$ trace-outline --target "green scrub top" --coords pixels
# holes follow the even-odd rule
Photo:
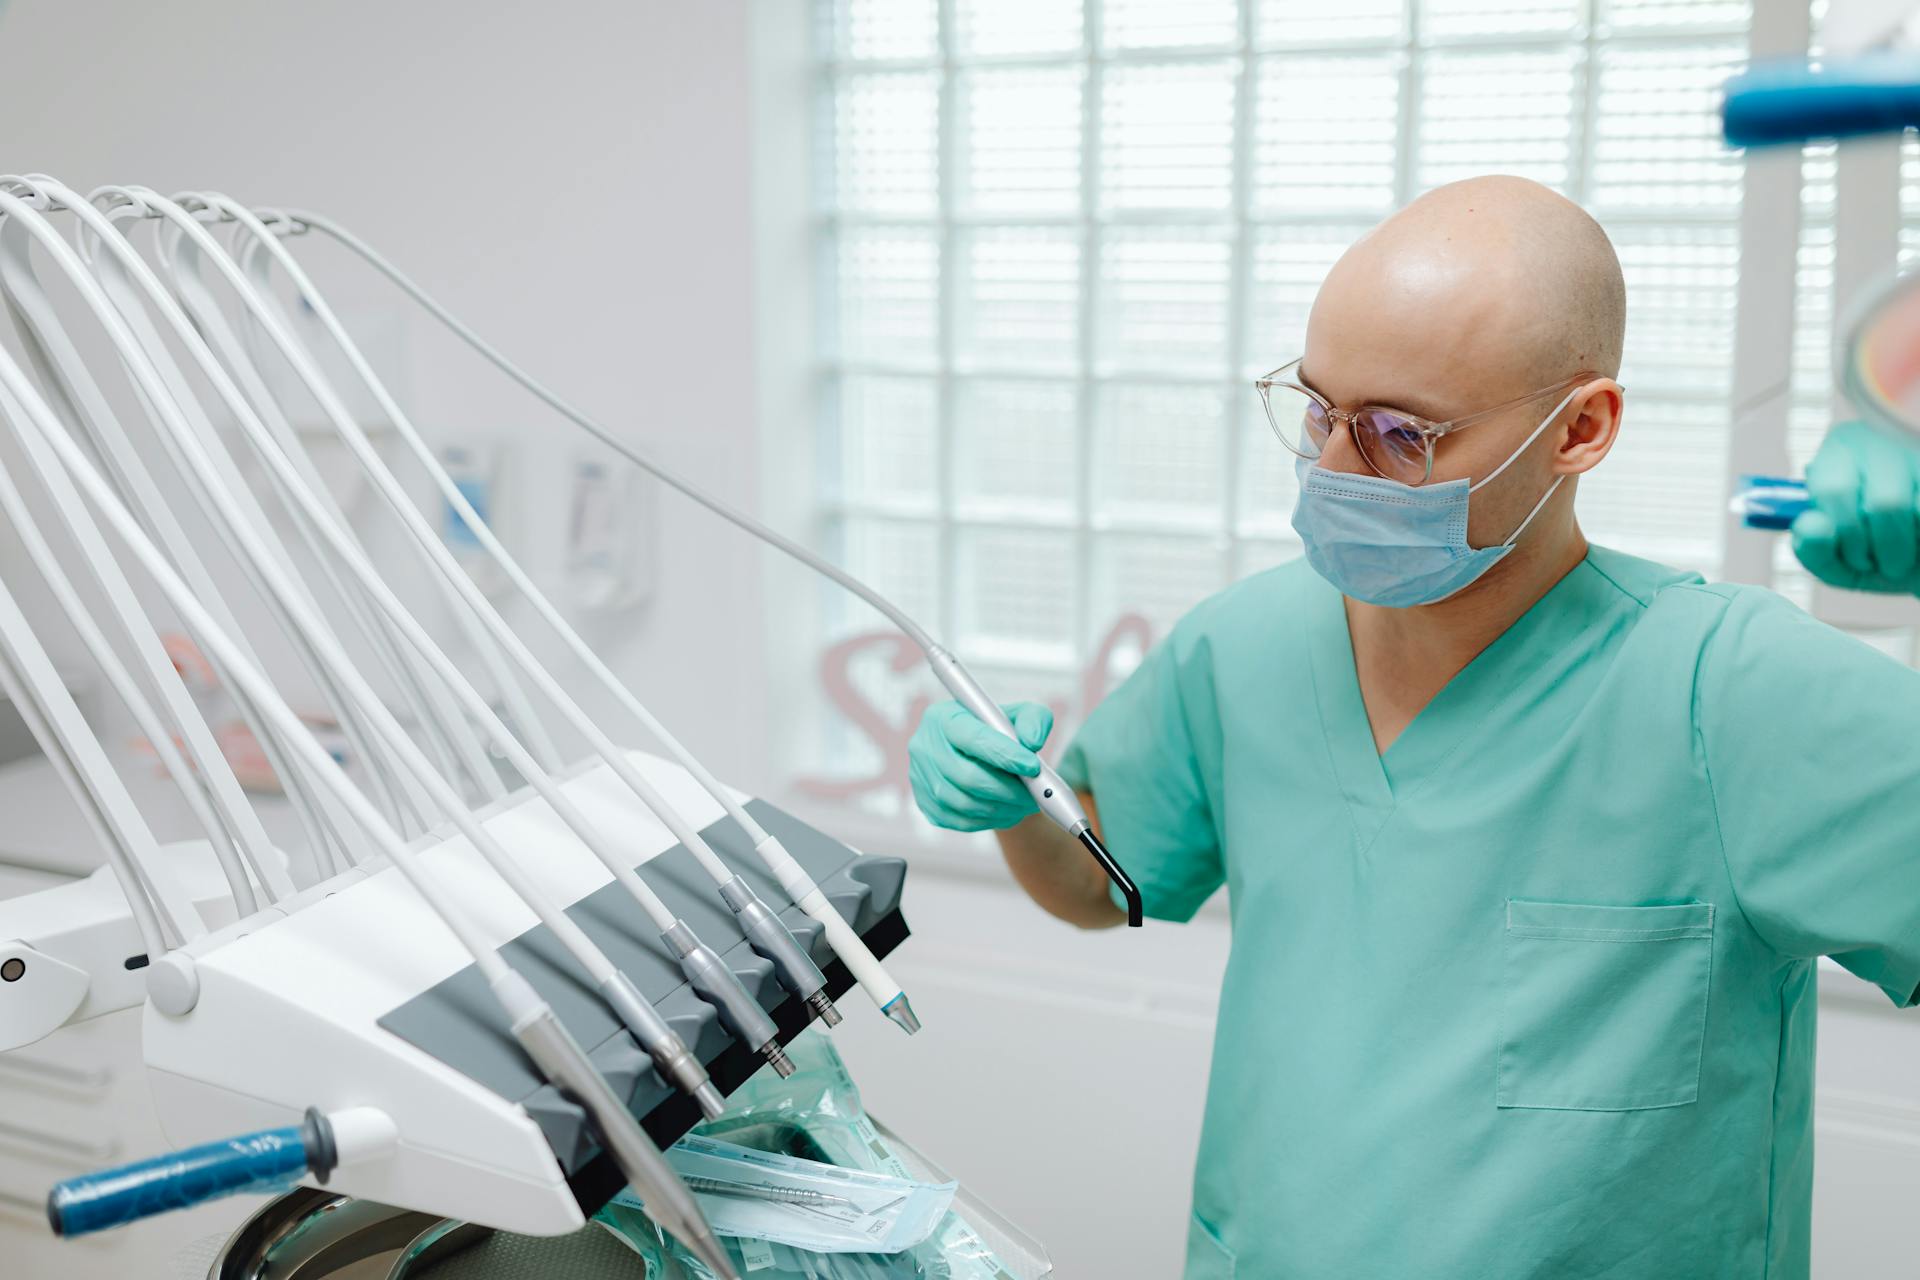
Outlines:
[[[1106,841],[1142,887],[1149,916],[1185,921],[1224,883],[1233,920],[1195,1186],[1185,1275],[1192,1278],[1804,1277],[1809,1274],[1816,958],[1828,954],[1905,1006],[1920,996],[1920,675],[1777,598],[1597,548],[1444,688],[1382,756],[1371,741],[1340,595],[1299,561],[1243,581],[1198,606],[1089,717],[1062,760],[1065,777],[1094,795]]]

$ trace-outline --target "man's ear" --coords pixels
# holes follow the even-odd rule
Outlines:
[[[1592,469],[1608,454],[1618,437],[1623,409],[1623,392],[1618,383],[1609,378],[1599,378],[1583,386],[1570,404],[1563,438],[1555,460],[1555,472],[1564,475],[1579,475]]]

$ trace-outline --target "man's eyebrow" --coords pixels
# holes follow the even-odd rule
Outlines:
[[[1400,410],[1431,422],[1440,422],[1448,420],[1445,413],[1433,410],[1430,406],[1402,399],[1362,398],[1353,403],[1357,405],[1369,405]],[[1301,385],[1331,401],[1332,397],[1328,396],[1309,380],[1303,365],[1296,369],[1296,377]]]

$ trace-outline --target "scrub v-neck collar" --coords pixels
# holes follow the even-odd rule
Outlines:
[[[1539,682],[1532,677],[1571,666],[1602,638],[1592,631],[1624,597],[1592,562],[1590,553],[1435,694],[1383,753],[1377,749],[1362,696],[1342,594],[1315,574],[1308,591],[1309,607],[1301,612],[1318,709],[1334,773],[1363,845],[1371,841],[1395,807],[1416,793],[1478,731],[1496,731],[1509,716],[1515,698],[1528,694]]]

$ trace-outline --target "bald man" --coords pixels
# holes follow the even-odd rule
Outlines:
[[[1805,1277],[1809,1261],[1816,958],[1828,954],[1905,1006],[1920,992],[1920,676],[1759,589],[1723,585],[1588,544],[1575,517],[1579,480],[1604,462],[1623,428],[1624,285],[1606,235],[1581,209],[1538,185],[1497,177],[1436,189],[1351,246],[1313,304],[1302,354],[1260,384],[1280,438],[1299,456],[1301,560],[1245,580],[1198,605],[1087,720],[1060,762],[1106,842],[1141,885],[1149,916],[1183,921],[1224,884],[1233,921],[1189,1232],[1186,1275],[1210,1277]],[[1034,809],[1022,786],[1052,725],[1044,707],[1010,706],[1018,745],[950,703],[929,710],[911,750],[916,799],[940,826],[995,830],[1015,878],[1050,913],[1090,928],[1123,919],[1099,869]]]

